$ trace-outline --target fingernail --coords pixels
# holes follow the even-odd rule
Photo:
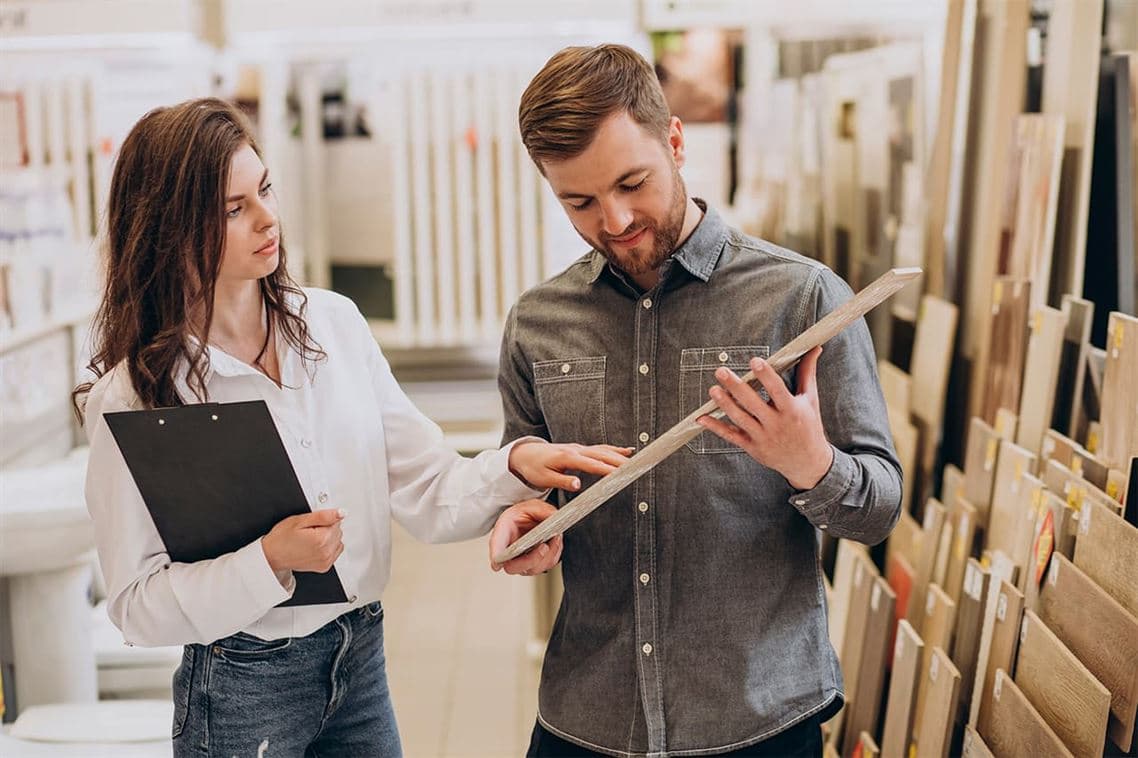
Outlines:
[[[574,478],[571,483],[571,487],[575,490],[580,489],[581,483],[578,478]]]
[[[538,552],[540,557],[545,557],[549,552],[549,548],[547,544],[542,544],[539,548]]]
[[[717,378],[722,379],[728,378],[729,374],[727,367],[719,367],[715,373]]]
[[[336,510],[340,518],[344,518],[348,515],[348,511],[345,509],[341,508]]]

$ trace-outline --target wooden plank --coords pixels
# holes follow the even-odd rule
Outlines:
[[[846,734],[844,754],[853,752],[859,737],[865,731],[876,731],[884,688],[887,659],[890,652],[890,635],[895,617],[896,596],[886,581],[877,576],[871,583],[869,610],[866,624],[856,689],[852,690],[846,683],[846,692],[853,695],[847,707],[845,730]]]
[[[1054,555],[1040,597],[1039,617],[1111,693],[1111,716],[1107,732],[1113,742],[1124,751],[1131,750],[1138,702],[1138,620],[1081,570],[1063,556]]]
[[[886,569],[886,580],[895,595],[895,615],[898,622],[906,618],[911,603],[914,586],[914,570],[908,559],[899,553],[887,558]]]
[[[907,754],[913,726],[924,645],[921,638],[907,621],[901,620],[897,628],[892,670],[881,745],[884,758],[904,758]]]
[[[1118,468],[1138,453],[1138,382],[1134,381],[1138,374],[1138,318],[1113,311],[1109,316],[1100,422],[1102,426],[1102,447],[1098,454],[1110,466]]]
[[[962,758],[995,758],[994,755],[974,728],[970,726],[966,726],[963,739],[962,748]]]
[[[1073,755],[1002,668],[998,669],[993,686],[992,707],[990,717],[979,725],[979,732],[995,756],[1041,756],[1056,757]]]
[[[919,743],[921,722],[928,697],[929,678],[927,674],[934,649],[939,648],[942,652],[951,648],[952,634],[955,623],[956,605],[948,595],[938,586],[933,584],[928,589],[922,635],[925,645],[921,668],[926,674],[919,679],[917,697],[916,715],[914,725],[914,735]]]
[[[1100,503],[1088,499],[1083,502],[1078,523],[1078,535],[1075,545],[1073,562],[1078,567],[1116,600],[1131,614],[1138,617],[1138,529]]]
[[[965,496],[965,479],[963,471],[954,464],[946,464],[943,470],[941,488],[941,502],[952,502],[956,497]]]
[[[907,418],[911,401],[912,381],[910,375],[891,362],[881,359],[878,363],[878,375],[887,408],[902,410]]]
[[[1105,462],[1084,448],[1080,447],[1074,451],[1071,469],[1098,489],[1105,489],[1108,480],[1109,468]]]
[[[632,483],[705,429],[696,420],[705,415],[723,419],[723,412],[712,399],[694,411],[655,440],[640,450],[623,466],[599,480],[539,525],[524,535],[494,557],[495,562],[503,563],[564,532]],[[871,309],[920,276],[920,269],[892,269],[833,310],[777,351],[767,362],[776,372],[783,373],[816,346],[821,345],[861,318]],[[741,379],[753,385],[758,384],[753,372],[749,371]]]
[[[1049,22],[1041,108],[1042,113],[1062,116],[1066,121],[1065,145],[1059,203],[1060,213],[1056,228],[1053,272],[1049,300],[1056,303],[1064,292],[1082,293],[1090,187],[1090,175],[1095,126],[1104,3],[1078,0],[1053,0]]]
[[[1051,492],[1046,492],[1044,496],[1044,504],[1051,517],[1053,529],[1053,550],[1069,559],[1073,557],[1077,526],[1076,511],[1066,499],[1058,496]]]
[[[845,734],[844,725],[853,709],[855,698],[858,692],[864,654],[867,646],[868,623],[871,613],[871,601],[877,585],[878,572],[865,552],[855,554],[853,568],[853,585],[850,600],[849,613],[842,647],[839,656],[847,702],[846,706],[835,719],[835,735],[839,737]]]
[[[996,278],[992,289],[989,349],[985,379],[985,393],[981,417],[990,424],[995,421],[996,413],[999,408],[1007,408],[1019,414],[1019,404],[1022,388],[1028,333],[1031,287],[1027,280],[1002,276]]]
[[[997,669],[1011,671],[1016,658],[1021,620],[1024,609],[1024,595],[1010,583],[1002,580],[998,585],[990,586],[989,601],[985,609],[984,629],[982,633],[968,723],[975,726],[990,715],[992,693]]]
[[[836,553],[832,597],[828,617],[828,628],[830,640],[834,650],[840,653],[843,649],[845,634],[853,589],[854,572],[858,554],[865,554],[864,546],[848,540],[839,540]]]
[[[1055,460],[1065,466],[1070,467],[1074,456],[1074,451],[1082,446],[1077,441],[1054,429],[1050,429],[1045,431],[1041,445],[1040,456],[1041,461],[1040,470],[1042,472],[1047,461]]]
[[[950,745],[961,675],[942,648],[934,647],[922,680],[927,692],[927,700],[920,712],[920,720],[917,741],[916,758],[946,758]]]
[[[1065,293],[1062,298],[1062,308],[1067,314],[1067,325],[1065,330],[1056,393],[1056,398],[1051,427],[1071,436],[1080,425],[1080,418],[1085,427],[1085,412],[1080,401],[1085,373],[1086,352],[1093,323],[1094,303]]]
[[[888,420],[898,458],[902,466],[902,510],[906,512],[911,510],[916,483],[921,477],[919,472],[920,438],[917,426],[908,420],[908,414],[893,408],[888,408]]]
[[[1016,443],[1036,454],[1040,451],[1043,433],[1049,426],[1052,416],[1064,335],[1066,327],[1066,314],[1058,309],[1042,306],[1033,313],[1025,367],[1025,378],[1020,403],[1020,422],[1016,437]]]
[[[960,170],[952,168],[960,162],[952,160],[954,152],[959,153],[966,136],[968,95],[971,87],[971,57],[976,21],[976,0],[948,0],[946,12],[936,124],[925,182],[926,210],[924,237],[927,274],[925,284],[926,291],[938,296],[948,296],[947,249],[948,221],[960,199]]]
[[[967,713],[975,678],[984,618],[985,604],[988,598],[991,575],[987,568],[982,567],[977,559],[969,558],[965,573],[963,590],[957,607],[956,624],[951,658],[961,674],[959,706]]]
[[[913,591],[908,606],[906,617],[916,630],[920,633],[924,623],[927,591],[935,570],[947,513],[943,505],[935,499],[931,498],[926,503],[917,560],[913,566],[914,572]]]
[[[914,341],[912,362],[910,369],[912,379],[911,412],[918,419],[939,439],[944,414],[946,393],[950,364],[954,351],[957,317],[957,306],[938,297],[926,294],[921,300]]]
[[[1000,438],[995,429],[982,419],[973,416],[970,425],[965,456],[965,467],[964,498],[976,508],[979,518],[987,524],[998,454]]]
[[[896,555],[905,558],[911,567],[919,554],[919,542],[921,538],[921,526],[909,512],[903,510],[894,529],[887,539],[885,561],[887,566]]]
[[[1001,204],[999,194],[1004,189],[1016,115],[1022,111],[1026,71],[1026,40],[1029,21],[1029,2],[1025,0],[980,0],[976,27],[974,64],[976,85],[969,110],[970,134],[964,195],[967,199],[961,218],[961,228],[968,230],[968,239],[961,249],[961,259],[968,261],[964,303],[966,310],[961,337],[963,354],[972,358],[968,413],[992,421],[983,411],[988,370],[990,308],[999,247]]]
[[[1022,114],[1016,117],[1015,131],[1007,189],[1004,220],[1005,225],[997,271],[1002,275],[1026,279],[1031,285],[1031,306],[1033,310],[1046,304],[1051,268],[1065,126],[1062,116],[1039,114]]]
[[[881,755],[879,747],[868,732],[862,731],[859,736],[853,754],[854,758],[877,758]]]
[[[952,546],[943,587],[954,602],[958,602],[961,596],[966,566],[971,555],[976,533],[976,528],[978,516],[975,508],[965,498],[958,498],[950,509],[948,518],[953,530]]]
[[[993,426],[997,435],[1002,439],[1006,439],[1010,441],[1014,440],[1018,429],[1018,415],[1014,412],[1006,408],[1000,408],[996,414],[996,420]]]
[[[1075,756],[1101,756],[1109,717],[1111,694],[1043,622],[1030,610],[1025,613],[1021,629],[1019,650],[1014,679],[1024,695]]]
[[[1031,451],[1005,440],[1000,443],[994,481],[992,500],[984,543],[986,550],[1002,550],[1011,560],[1021,566],[1024,557],[1020,548],[1025,527],[1030,530],[1031,517],[1025,513],[1028,503],[1025,499],[1025,477],[1030,476],[1036,466],[1036,457]]]

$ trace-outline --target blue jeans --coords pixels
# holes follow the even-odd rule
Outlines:
[[[264,641],[241,632],[208,645],[187,645],[173,681],[174,704],[173,743],[175,758],[210,756],[249,758],[323,758],[337,756],[402,756],[402,750],[386,677],[383,644],[383,609],[378,601],[342,615],[306,637]]]

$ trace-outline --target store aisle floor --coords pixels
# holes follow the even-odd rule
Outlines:
[[[489,571],[486,539],[450,545],[423,545],[396,526],[393,530],[392,580],[384,597],[387,668],[405,753],[410,758],[458,757],[469,758],[506,758],[524,755],[535,716],[539,663],[526,657],[525,647],[533,625],[533,580]]]

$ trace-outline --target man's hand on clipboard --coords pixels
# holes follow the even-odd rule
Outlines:
[[[261,539],[262,549],[273,572],[288,571],[297,571],[323,573],[328,571],[344,549],[341,524],[346,512],[340,509],[324,509],[285,518],[276,524],[269,533]]]

